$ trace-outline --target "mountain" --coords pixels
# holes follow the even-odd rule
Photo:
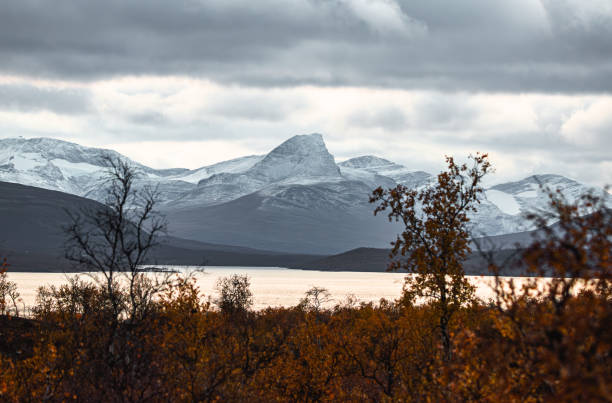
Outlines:
[[[103,208],[101,204],[92,200],[65,193],[12,183],[0,182],[0,214],[2,225],[0,225],[0,258],[7,258],[12,271],[41,271],[58,272],[75,270],[72,264],[64,258],[65,235],[62,229],[67,223],[67,211],[75,212]],[[260,266],[286,266],[315,258],[311,255],[288,254],[234,246],[204,243],[168,236],[161,238],[161,245],[153,250],[150,257],[151,263],[171,265],[203,265]]]
[[[261,156],[249,156],[227,161],[193,170],[183,168],[169,169],[154,169],[136,162],[112,150],[87,147],[65,141],[47,138],[10,138],[0,140],[0,180],[64,192],[104,202],[105,194],[103,184],[108,167],[106,157],[118,158],[128,162],[139,171],[137,187],[150,186],[159,188],[162,202],[175,201],[197,186],[198,182],[220,173],[239,173],[249,168],[262,158]]]
[[[289,267],[293,269],[331,271],[385,272],[391,262],[390,255],[390,249],[374,248],[368,248],[362,247],[338,254],[334,255],[316,258],[312,260],[297,263]],[[519,254],[517,250],[509,249],[494,251],[492,259],[498,264],[503,266],[499,274],[511,276],[525,276],[524,268],[517,265]],[[464,268],[467,275],[491,275],[488,271],[489,260],[474,252],[464,261]]]
[[[106,194],[102,188],[108,167],[105,157],[119,158],[128,162],[139,171],[141,178],[139,186],[151,185],[159,187],[164,200],[173,199],[196,185],[180,179],[184,176],[188,176],[192,172],[186,169],[168,169],[156,170],[133,161],[112,150],[85,147],[72,143],[55,139],[43,138],[26,139],[22,138],[11,138],[9,139],[0,139],[0,180],[64,192],[97,200],[102,202]]]
[[[312,134],[293,137],[274,149],[244,173],[218,174],[200,182],[197,188],[186,197],[163,208],[168,217],[171,232],[183,237],[202,241],[246,245],[257,248],[269,246],[276,250],[304,253],[332,253],[361,244],[389,245],[388,231],[394,228],[383,217],[374,217],[367,198],[373,187],[363,182],[346,178],[327,149],[320,134]]]
[[[575,200],[582,195],[590,191],[602,194],[606,193],[601,189],[596,189],[559,175],[545,174],[543,175],[533,175],[518,181],[499,184],[486,190],[484,199],[479,207],[478,213],[472,217],[475,223],[474,230],[479,236],[515,233],[532,230],[533,226],[524,217],[527,213],[548,210],[549,200],[547,189],[558,192],[570,202]],[[612,198],[608,198],[608,202],[612,207]]]
[[[169,222],[170,231],[178,236],[208,242],[215,242],[303,253],[327,254],[349,249],[357,245],[366,245],[387,246],[399,227],[389,223],[384,217],[374,217],[371,208],[367,203],[368,186],[359,182],[340,181],[309,184],[275,184],[264,189],[228,202],[216,205],[172,210],[166,212]]]
[[[487,198],[494,201],[502,209],[508,214],[515,215],[519,211],[533,211],[547,207],[548,198],[541,185],[554,189],[560,189],[565,197],[570,201],[574,201],[588,190],[584,185],[560,175],[547,174],[545,175],[533,175],[516,182],[510,182],[496,185],[487,190]]]
[[[236,173],[241,173],[249,169],[263,158],[263,156],[251,155],[217,163],[212,165],[203,167],[192,171],[186,169],[186,172],[182,172],[172,177],[171,179],[183,181],[190,183],[197,184],[201,181],[210,177],[216,174],[225,173],[233,174]]]
[[[28,185],[80,195],[85,195],[100,178],[99,174],[103,169],[103,155],[107,154],[114,156],[119,155],[110,150],[93,149],[66,142],[45,138],[27,139],[20,138],[16,139],[0,139],[0,178],[5,181]]]
[[[374,188],[378,186],[385,186],[389,187],[398,184],[402,184],[413,187],[418,187],[426,184],[435,179],[431,174],[421,171],[413,171],[403,166],[379,157],[369,155],[353,158],[345,161],[338,164],[341,170],[343,176],[351,179],[363,181]]]
[[[102,182],[106,168],[104,157],[108,155],[129,161],[141,172],[135,188],[156,187],[160,195],[160,209],[168,218],[172,235],[197,241],[288,252],[331,254],[363,246],[381,248],[387,248],[401,228],[397,223],[389,223],[384,215],[373,217],[374,206],[369,203],[369,195],[376,186],[392,187],[400,183],[412,188],[422,188],[434,182],[435,176],[371,155],[361,156],[338,163],[327,149],[322,136],[315,134],[293,136],[265,155],[255,155],[239,158],[192,170],[182,168],[157,170],[130,160],[111,150],[103,150],[52,139],[0,139],[0,180],[60,191],[100,201],[104,200],[106,193]],[[559,191],[570,199],[588,191],[589,187],[561,175],[532,175],[519,181],[498,184],[487,189],[477,213],[471,216],[474,236],[511,234],[528,231],[533,228],[523,217],[526,212],[546,207],[548,200],[540,185]]]
[[[246,174],[254,179],[269,183],[285,180],[293,180],[301,178],[320,177],[341,178],[340,170],[335,163],[334,158],[328,151],[321,135],[316,133],[308,135],[296,135],[275,148],[249,170]]]
[[[242,164],[240,169],[220,171],[199,181],[196,187],[164,208],[170,210],[178,208],[207,206],[224,203],[261,190],[272,184],[309,182],[320,182],[327,179],[334,180],[342,180],[341,173],[332,156],[328,151],[320,134],[294,136],[277,147],[263,157],[251,157],[248,163]]]

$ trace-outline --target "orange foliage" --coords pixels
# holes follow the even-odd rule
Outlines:
[[[203,298],[191,277],[174,283],[148,305],[144,315],[117,317],[109,298],[122,301],[130,296],[108,295],[105,285],[94,285],[76,280],[58,289],[41,290],[33,318],[21,321],[22,327],[2,328],[4,342],[8,332],[31,343],[0,344],[0,400],[12,402],[31,401],[113,401],[147,402],[244,401],[254,402],[295,401],[426,401],[612,401],[612,305],[610,286],[611,217],[601,200],[586,195],[581,206],[575,206],[552,195],[553,205],[561,231],[548,231],[540,221],[545,236],[524,251],[520,264],[532,271],[543,270],[556,276],[545,290],[528,281],[526,288],[498,289],[497,303],[484,304],[476,301],[454,305],[452,320],[446,324],[450,342],[446,347],[439,334],[440,302],[433,299],[417,306],[408,295],[398,301],[381,301],[377,304],[347,304],[324,310],[318,303],[304,303],[292,308],[269,308],[258,312],[247,309],[218,310]],[[592,281],[586,290],[576,294],[573,286],[582,279]],[[19,344],[22,354],[11,354],[10,347]],[[590,214],[582,215],[586,207]]]
[[[389,209],[388,219],[398,221],[406,227],[392,244],[391,258],[395,258],[389,266],[388,270],[404,269],[415,276],[406,276],[404,299],[408,302],[413,302],[418,298],[424,298],[436,308],[438,319],[438,325],[446,359],[450,359],[451,350],[450,321],[462,305],[468,303],[473,299],[474,289],[465,276],[463,262],[471,251],[469,244],[470,239],[468,231],[469,213],[475,212],[482,191],[481,180],[491,169],[487,154],[477,154],[471,158],[474,162],[471,168],[466,164],[458,165],[452,157],[447,157],[447,170],[440,173],[437,177],[437,182],[420,190],[411,189],[401,184],[392,189],[384,190],[379,187],[373,193],[370,202],[379,202],[375,214]]]

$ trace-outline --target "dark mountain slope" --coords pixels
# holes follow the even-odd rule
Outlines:
[[[289,267],[294,269],[332,271],[385,272],[391,260],[389,259],[390,249],[366,248],[358,248],[339,254],[315,259],[292,265]],[[511,264],[516,263],[517,250],[508,249],[506,250],[498,250],[493,252],[495,262],[501,265],[502,263],[508,262],[501,274],[504,275],[522,275],[522,271]],[[482,257],[479,253],[475,252],[466,260],[464,267],[467,275],[490,275],[488,268],[488,261]]]
[[[399,227],[388,222],[387,218],[382,216],[374,217],[372,206],[367,203],[349,203],[355,188],[354,184],[347,181],[305,186],[300,184],[275,186],[220,205],[189,208],[168,212],[170,232],[183,238],[194,239],[205,242],[214,242],[291,252],[317,254],[326,254],[337,253],[353,248],[357,245],[387,246]],[[368,190],[356,188],[365,194]]]
[[[537,230],[519,233],[474,239],[472,243],[472,253],[465,263],[466,273],[474,275],[488,275],[488,261],[482,257],[479,250],[492,254],[496,263],[500,265],[506,263],[507,269],[501,274],[512,275],[520,275],[521,271],[517,268],[512,266],[519,251],[530,244],[539,233]],[[298,269],[334,271],[352,271],[381,272],[386,270],[390,262],[390,249],[380,248],[369,248],[361,247],[338,254],[314,259],[309,261],[305,261],[290,267]]]
[[[0,182],[0,256],[8,258],[11,271],[65,271],[78,270],[63,258],[64,235],[62,228],[67,222],[66,210],[75,211],[85,208],[104,208],[101,204],[94,201],[65,193],[11,183]],[[314,258],[310,255],[288,254],[223,245],[205,243],[173,237],[162,238],[162,244],[151,254],[151,263],[166,264],[196,265],[285,266]]]

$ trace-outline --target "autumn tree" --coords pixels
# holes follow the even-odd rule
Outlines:
[[[252,293],[250,289],[250,278],[246,275],[233,274],[232,276],[220,278],[216,284],[216,288],[219,294],[219,296],[216,303],[222,312],[229,314],[236,314],[248,312],[253,303]]]
[[[327,289],[323,287],[314,286],[305,292],[305,297],[300,300],[299,306],[303,308],[303,309],[317,311],[321,310],[323,306],[331,300],[331,293]]]
[[[17,303],[20,300],[16,282],[9,281],[7,276],[8,264],[5,258],[0,265],[0,314],[8,314],[12,311],[17,316],[19,316],[19,309]]]
[[[411,302],[418,298],[424,298],[432,302],[439,318],[439,327],[445,360],[449,360],[451,355],[451,338],[449,330],[449,322],[454,313],[465,303],[473,298],[474,289],[465,276],[463,263],[470,251],[469,214],[475,212],[482,189],[481,184],[482,178],[492,169],[486,153],[470,157],[472,164],[457,164],[451,156],[446,158],[447,170],[438,174],[436,182],[421,189],[412,189],[400,184],[394,188],[386,190],[380,187],[373,192],[370,202],[379,203],[375,210],[375,214],[388,210],[389,221],[397,221],[404,225],[404,230],[392,244],[391,257],[396,259],[389,265],[389,270],[404,269],[413,274],[406,277],[404,297]]]
[[[612,401],[612,375],[610,371],[612,358],[612,334],[609,329],[612,322],[612,212],[606,205],[609,195],[585,194],[574,200],[568,200],[561,192],[544,189],[549,195],[548,208],[527,215],[537,228],[532,243],[523,249],[513,270],[523,269],[528,276],[519,280],[499,277],[499,263],[490,259],[490,267],[496,275],[496,303],[487,310],[486,319],[462,331],[454,341],[459,351],[454,372],[453,392],[463,400],[496,401]]]
[[[142,265],[146,263],[152,249],[159,244],[159,237],[166,229],[165,219],[157,213],[158,195],[156,190],[148,187],[136,188],[135,183],[139,175],[138,170],[125,160],[107,155],[105,162],[108,168],[103,186],[107,193],[104,206],[84,208],[76,212],[68,212],[71,221],[65,229],[67,235],[66,250],[66,257],[78,265],[81,270],[99,273],[103,278],[102,282],[115,316],[126,315],[130,318],[145,314],[154,295],[162,289],[167,281],[156,282],[142,272]],[[122,277],[127,281],[127,300],[123,297],[119,282]]]
[[[104,159],[108,170],[100,186],[106,194],[105,202],[69,212],[69,223],[66,227],[66,257],[82,271],[89,272],[97,287],[91,291],[85,283],[74,281],[67,287],[39,294],[51,303],[51,310],[63,328],[72,329],[67,336],[54,333],[53,337],[66,339],[62,342],[76,353],[66,346],[63,365],[67,368],[72,368],[76,359],[88,363],[79,367],[82,373],[73,372],[86,385],[106,400],[115,401],[119,395],[137,400],[155,391],[154,377],[159,375],[159,367],[147,362],[152,353],[145,340],[156,331],[155,311],[159,309],[158,297],[174,280],[170,273],[147,274],[143,269],[166,226],[164,218],[157,213],[158,194],[155,189],[138,186],[139,171],[126,160],[109,156]],[[85,375],[89,371],[96,375]],[[93,303],[96,309],[90,309]]]

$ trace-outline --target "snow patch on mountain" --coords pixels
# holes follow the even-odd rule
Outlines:
[[[30,170],[47,162],[37,154],[33,153],[24,153],[20,155],[11,155],[6,163],[12,164],[14,169],[24,171]]]
[[[70,176],[74,176],[89,175],[93,174],[100,173],[102,167],[83,162],[71,162],[61,159],[55,159],[48,161],[66,173]]]
[[[516,215],[520,213],[520,206],[513,196],[505,192],[493,189],[490,189],[485,192],[485,197],[504,213],[511,215]]]
[[[367,155],[349,159],[338,164],[342,167],[356,168],[361,169],[372,170],[377,171],[384,170],[405,169],[402,165],[397,164],[385,159],[371,155]]]
[[[413,187],[418,187],[431,181],[432,175],[426,172],[410,170],[404,166],[376,156],[366,155],[347,160],[338,164],[343,175],[352,180],[361,180],[367,183],[375,184],[375,187],[388,185],[383,181],[390,179],[398,184],[401,184]]]
[[[180,180],[191,183],[196,184],[205,179],[207,179],[216,174],[225,173],[232,173],[236,174],[245,172],[251,168],[258,162],[262,160],[264,156],[256,155],[252,155],[221,162],[208,166],[203,167],[186,173],[174,176],[170,179],[176,180]]]
[[[585,185],[563,176],[554,174],[544,174],[540,175],[533,175],[518,181],[510,182],[496,185],[490,188],[505,192],[516,196],[525,198],[536,197],[545,192],[546,187],[553,191],[560,190],[567,197],[577,197],[584,193],[584,189],[589,189]]]
[[[129,160],[114,151],[80,146],[80,145],[60,140],[45,138],[26,139],[22,138],[10,138],[8,139],[0,139],[0,180],[65,192],[82,196],[86,195],[99,185],[99,181],[106,171],[105,156],[109,156]],[[142,170],[155,171],[131,161],[133,165]]]
[[[533,175],[518,181],[511,182],[495,185],[490,189],[503,192],[512,196],[520,206],[521,212],[530,212],[548,208],[549,201],[548,190],[555,192],[559,191],[561,195],[570,202],[574,202],[582,195],[592,191],[597,191],[593,187],[587,186],[573,180],[560,175],[548,174],[542,175]]]
[[[112,150],[86,147],[73,143],[55,139],[47,138],[34,138],[30,139],[18,138],[9,138],[7,139],[0,139],[0,161],[13,157],[16,160],[21,157],[39,165],[45,161],[49,161],[57,159],[64,160],[73,163],[86,163],[95,165],[100,167],[104,167],[104,156],[109,155],[115,157],[122,157],[120,154]],[[135,163],[135,165],[142,166],[142,165]]]

